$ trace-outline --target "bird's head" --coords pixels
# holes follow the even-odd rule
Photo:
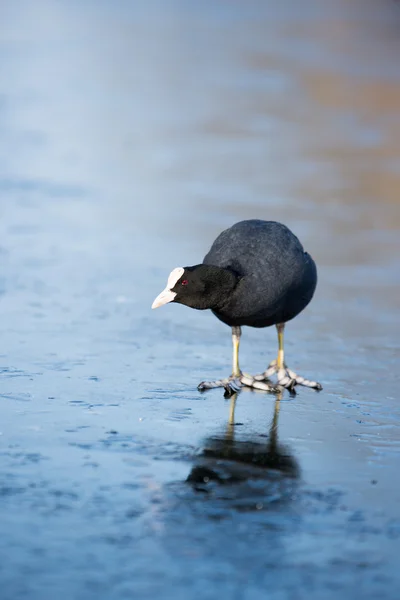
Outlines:
[[[210,265],[201,264],[189,267],[177,267],[169,275],[166,288],[157,296],[152,305],[153,309],[170,302],[180,303],[199,310],[210,309],[215,309],[226,303],[238,282],[239,278],[235,273],[230,270]]]

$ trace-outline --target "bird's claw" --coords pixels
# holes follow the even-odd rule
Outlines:
[[[240,390],[242,386],[241,382],[239,378],[235,378],[228,381],[228,383],[224,385],[225,390],[224,395],[225,398],[229,398]]]
[[[257,381],[269,381],[269,378],[276,373],[277,385],[290,391],[290,392],[295,394],[295,387],[299,385],[317,390],[318,391],[322,390],[322,385],[315,381],[309,380],[297,374],[285,365],[280,368],[278,368],[276,359],[270,363],[270,364],[265,372],[253,378]]]
[[[265,379],[266,378],[261,379],[252,376],[246,373],[241,376],[240,380],[243,386],[251,388],[273,393],[278,393],[282,391],[282,388]]]
[[[280,393],[284,389],[288,389],[291,395],[296,395],[295,389],[297,385],[308,387],[319,391],[323,388],[320,383],[310,380],[298,375],[285,365],[278,370],[277,361],[273,360],[264,373],[254,376],[244,373],[237,375],[232,375],[227,378],[215,381],[203,381],[198,386],[198,390],[202,392],[211,389],[223,387],[225,390],[224,397],[229,397],[240,390],[243,387],[274,393]],[[270,381],[271,375],[276,375],[276,384]]]
[[[225,390],[225,395],[228,397],[239,391],[242,386],[241,385],[240,377],[231,375],[230,377],[224,379],[213,381],[205,381],[201,382],[198,386],[198,390],[202,392],[211,389],[223,387]]]
[[[225,390],[224,395],[227,399],[239,391],[242,387],[246,387],[263,391],[275,393],[281,392],[282,388],[269,382],[257,380],[250,375],[241,373],[238,375],[232,375],[229,377],[224,379],[213,381],[203,381],[198,386],[198,390],[202,392],[211,389],[223,387]]]

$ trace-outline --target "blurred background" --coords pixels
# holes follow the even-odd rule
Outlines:
[[[134,590],[138,597],[210,598],[235,593],[237,598],[265,598],[265,585],[276,598],[328,597],[339,591],[349,599],[362,590],[364,597],[394,598],[398,577],[393,560],[398,552],[400,539],[398,465],[400,450],[398,382],[400,211],[400,3],[392,0],[213,1],[3,0],[0,5],[0,360],[2,415],[2,470],[0,496],[3,507],[1,578],[4,600],[52,598],[61,585],[70,598],[125,598]],[[281,408],[280,435],[291,444],[310,492],[268,521],[262,510],[251,521],[235,516],[241,546],[228,525],[213,525],[215,518],[233,517],[231,501],[197,505],[183,483],[190,470],[191,457],[206,436],[225,424],[229,412],[219,391],[201,397],[196,391],[197,382],[230,373],[230,331],[209,314],[171,305],[152,314],[150,307],[173,267],[199,263],[220,230],[245,217],[284,221],[298,235],[319,266],[319,287],[310,308],[287,328],[287,361],[293,369],[324,384],[321,395],[304,391]],[[270,396],[241,394],[236,409],[244,436],[265,435],[273,406]],[[244,331],[242,351],[244,369],[259,372],[276,354],[275,331]],[[264,526],[269,538],[254,544]],[[315,518],[327,512],[331,521]]]

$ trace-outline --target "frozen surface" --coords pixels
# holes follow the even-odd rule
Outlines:
[[[3,2],[0,9],[0,392],[1,407],[0,534],[0,583],[2,600],[67,600],[178,599],[366,599],[399,599],[400,508],[400,405],[398,396],[400,173],[400,7],[397,2],[347,1],[224,2],[28,1]],[[239,219],[252,217],[281,220],[296,232],[319,266],[319,287],[311,306],[287,328],[287,361],[294,370],[324,383],[321,394],[301,389],[294,400],[286,394],[276,407],[274,396],[247,392],[228,402],[218,390],[202,395],[195,390],[199,380],[229,375],[231,358],[230,331],[210,314],[172,305],[153,312],[150,307],[173,267],[199,263],[219,231]],[[244,330],[241,357],[244,369],[258,373],[276,354],[275,331]]]

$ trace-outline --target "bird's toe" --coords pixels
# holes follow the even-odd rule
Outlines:
[[[272,376],[276,376],[276,383],[279,389],[285,388],[289,390],[292,394],[296,394],[295,389],[298,385],[311,388],[317,390],[322,390],[322,385],[315,381],[307,379],[297,374],[285,365],[282,367],[278,368],[276,359],[269,364],[269,365],[265,372],[259,375],[254,376],[252,379],[257,382],[263,382],[272,387],[274,384],[270,381]],[[243,379],[241,383],[245,383]]]
[[[311,388],[319,391],[322,390],[322,385],[319,383],[315,381],[307,379],[297,374],[293,371],[290,369],[285,367],[286,372],[289,379],[295,382],[295,385],[300,385],[302,386]]]
[[[240,377],[231,376],[220,380],[212,381],[203,381],[196,387],[199,391],[203,392],[210,389],[221,388],[225,388],[225,394],[228,394],[228,397],[234,393],[236,393],[241,389],[241,384]]]
[[[252,376],[244,373],[240,379],[241,383],[246,387],[259,390],[268,392],[277,393],[281,391],[279,387],[273,384],[268,380],[267,380],[262,376]]]

